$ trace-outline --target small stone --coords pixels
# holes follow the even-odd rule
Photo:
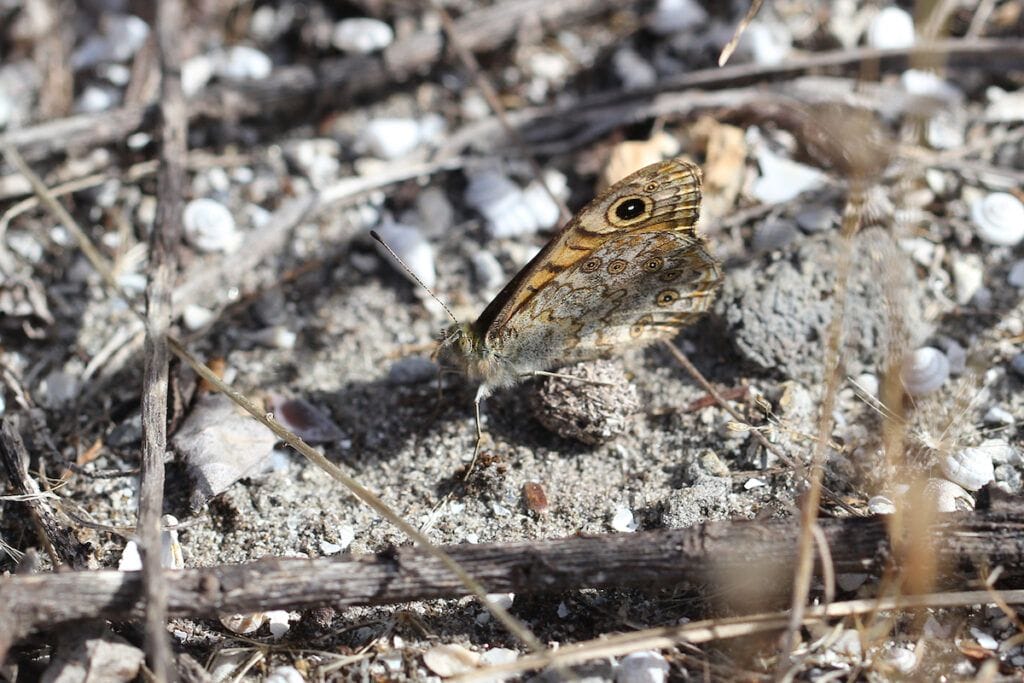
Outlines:
[[[826,177],[821,171],[778,155],[762,146],[757,156],[760,173],[751,190],[751,195],[757,200],[766,204],[774,204],[788,201],[807,191],[818,188],[824,185]]]
[[[1020,353],[1015,356],[1010,362],[1011,368],[1019,377],[1024,378],[1024,353]]]
[[[291,666],[282,666],[271,670],[264,680],[264,683],[305,683],[305,679],[298,670]]]
[[[511,663],[518,659],[518,653],[512,649],[498,647],[488,650],[481,655],[479,662],[481,666],[492,666]]]
[[[438,372],[438,365],[427,358],[419,356],[408,356],[393,363],[388,372],[387,381],[392,385],[415,384],[430,381],[436,377]]]
[[[343,19],[335,25],[331,40],[333,46],[342,51],[353,54],[369,54],[384,49],[393,42],[394,33],[390,25],[376,19],[364,17]]]
[[[614,509],[610,523],[610,527],[617,532],[634,532],[639,528],[634,518],[633,512],[628,508],[624,506],[619,506]]]
[[[271,610],[266,613],[267,621],[272,637],[278,639],[284,636],[290,630],[290,615],[288,611],[282,610]]]
[[[472,253],[471,258],[477,279],[479,280],[483,290],[488,291],[494,290],[503,286],[507,279],[503,269],[497,258],[489,251],[480,250]]]
[[[830,207],[820,206],[809,206],[798,211],[795,217],[796,222],[800,229],[806,233],[811,234],[832,229],[836,224],[838,217],[837,213]]]
[[[145,659],[144,653],[121,638],[106,630],[86,625],[79,625],[60,637],[57,649],[51,656],[49,664],[38,680],[54,683],[70,683],[100,681],[112,683],[136,680]]]
[[[414,284],[419,284],[432,289],[436,283],[435,257],[433,247],[427,240],[418,226],[396,223],[386,219],[376,230],[384,242],[401,260],[421,283],[416,283],[415,279],[410,278]],[[386,261],[408,278],[410,277],[401,264],[395,262],[394,257],[385,249],[376,243],[379,250]]]
[[[106,111],[116,107],[119,103],[121,98],[120,93],[117,89],[105,86],[95,85],[88,85],[76,101],[75,106],[75,111],[79,113],[96,113]]]
[[[261,80],[267,78],[273,70],[273,63],[269,56],[255,48],[243,45],[237,45],[228,49],[219,55],[215,62],[215,72],[222,78],[233,80]]]
[[[615,683],[662,683],[666,680],[670,667],[665,657],[656,651],[651,650],[632,653],[623,657],[615,671]]]
[[[215,66],[213,61],[208,55],[200,54],[185,60],[181,67],[181,86],[186,97],[190,97],[196,94],[206,87],[215,72]]]
[[[378,118],[369,122],[363,130],[363,140],[371,154],[381,159],[391,160],[400,158],[412,152],[421,142],[420,125],[417,120],[409,118]]]
[[[237,230],[233,216],[225,206],[214,200],[206,198],[199,198],[187,203],[183,213],[182,220],[186,241],[202,251],[210,252],[219,251],[230,253],[236,251],[241,244],[243,237]]]
[[[984,267],[981,257],[975,254],[961,254],[959,258],[953,259],[952,270],[955,292],[955,300],[959,305],[964,306],[971,302],[978,290],[982,287],[984,279]]]
[[[1007,426],[1015,424],[1015,420],[1012,414],[1004,408],[997,406],[991,406],[986,412],[983,418],[983,422],[988,425]]]
[[[345,438],[345,434],[326,411],[315,405],[303,399],[287,399],[281,395],[272,394],[270,398],[270,406],[276,420],[283,426],[293,432],[308,443],[332,443]]]
[[[899,7],[891,6],[883,9],[874,16],[868,26],[866,40],[870,47],[881,49],[901,49],[913,46],[915,41],[915,34],[913,18],[909,13]]]
[[[741,37],[737,50],[737,55],[747,55],[755,64],[770,66],[782,63],[792,52],[792,37],[788,28],[780,23],[756,21],[749,25]]]
[[[182,315],[182,321],[188,331],[195,331],[203,328],[215,319],[215,315],[213,311],[195,304],[189,304],[184,309]]]
[[[1024,288],[1024,260],[1018,260],[1013,263],[1010,268],[1007,277],[1007,282],[1012,286],[1019,289]]]
[[[612,56],[612,68],[625,90],[638,90],[653,86],[657,81],[658,76],[656,69],[635,50],[627,45],[619,48]]]
[[[990,635],[974,627],[970,627],[970,631],[976,642],[982,647],[994,652],[998,650],[999,644],[997,640]]]
[[[857,591],[868,579],[870,575],[863,573],[837,573],[836,580],[837,585],[842,591],[850,593]]]
[[[649,30],[654,33],[662,36],[703,27],[709,18],[707,12],[700,3],[695,0],[658,0],[653,11],[647,19],[646,23]]]
[[[799,232],[793,222],[787,220],[778,219],[766,221],[756,228],[753,235],[751,246],[755,252],[771,251],[782,248],[791,242],[798,236]]]

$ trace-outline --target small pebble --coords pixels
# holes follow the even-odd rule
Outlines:
[[[345,434],[325,410],[303,399],[288,399],[273,393],[270,398],[270,407],[275,419],[284,427],[293,432],[308,443],[332,443],[344,438]]]
[[[194,304],[189,304],[184,309],[182,313],[182,321],[188,331],[196,331],[208,325],[215,317],[214,312],[201,306]]]
[[[917,665],[917,655],[911,650],[905,647],[899,646],[890,647],[886,652],[884,659],[886,663],[894,668],[902,674],[910,674]]]
[[[657,82],[658,77],[656,69],[637,52],[632,47],[624,46],[617,49],[612,58],[612,68],[625,90],[636,90],[651,87]]]
[[[427,358],[419,356],[410,356],[400,359],[391,365],[388,372],[387,381],[393,385],[416,384],[432,380],[437,376],[438,368],[437,364]]]
[[[485,666],[492,666],[511,663],[518,659],[518,653],[512,649],[498,647],[490,649],[482,654],[479,661],[480,665]]]
[[[780,156],[762,146],[757,156],[760,173],[751,190],[751,195],[757,200],[766,204],[774,204],[788,201],[809,190],[822,187],[827,177],[816,169]]]
[[[748,55],[755,64],[766,66],[776,65],[785,61],[792,51],[792,37],[787,27],[774,22],[753,21],[741,37],[737,50],[738,55]]]
[[[480,250],[474,252],[471,256],[471,260],[473,264],[475,273],[484,291],[489,291],[499,289],[507,280],[504,270],[496,257],[490,251]]]
[[[939,76],[935,72],[916,69],[907,69],[900,76],[901,84],[904,90],[909,94],[925,97],[929,97],[940,101],[945,104],[961,102],[964,98],[964,93],[955,85]]]
[[[655,650],[630,653],[621,659],[615,671],[615,683],[662,683],[666,680],[670,667],[665,657]]]
[[[435,257],[433,248],[417,226],[401,224],[387,220],[376,229],[379,235],[420,281],[422,285],[432,289],[436,283]],[[408,274],[400,264],[396,263],[393,256],[379,244],[375,242],[379,252],[390,265],[408,278]],[[413,283],[419,285],[413,278]]]
[[[251,336],[252,341],[257,344],[269,348],[288,350],[293,349],[297,340],[297,336],[296,332],[284,326],[278,325],[274,325],[260,330]]]
[[[290,616],[288,611],[282,610],[272,610],[266,612],[267,621],[271,635],[275,638],[280,638],[284,636],[290,628]]]
[[[648,17],[646,23],[649,30],[653,33],[664,36],[679,32],[692,30],[705,26],[708,19],[707,12],[700,3],[695,0],[658,0],[653,11]]]
[[[842,591],[850,593],[857,591],[868,579],[870,575],[863,573],[837,573],[836,580],[837,585]]]
[[[504,239],[525,236],[551,225],[542,224],[534,210],[539,209],[545,217],[550,218],[549,202],[550,198],[537,197],[535,190],[529,201],[519,186],[500,172],[484,170],[471,175],[465,191],[465,199],[468,204],[480,212],[487,220],[487,231],[493,239]]]
[[[881,49],[901,49],[913,46],[915,41],[915,34],[913,18],[909,13],[899,7],[891,6],[880,10],[872,19],[867,29],[866,42],[871,47]]]
[[[984,242],[997,246],[1014,246],[1024,240],[1024,205],[1012,194],[1001,192],[994,192],[985,195],[975,200],[971,205],[971,218],[979,238]]]
[[[111,87],[98,85],[87,85],[75,103],[75,111],[79,113],[96,113],[109,110],[115,107],[119,104],[121,97],[119,90]]]
[[[1010,364],[1012,369],[1020,378],[1024,378],[1024,353],[1020,353],[1013,357]]]
[[[994,652],[998,650],[999,644],[997,640],[990,635],[974,627],[970,627],[970,632],[979,646]]]
[[[799,233],[793,222],[781,219],[767,221],[757,226],[752,237],[751,246],[755,252],[773,251],[784,247],[795,239]]]
[[[219,77],[231,80],[259,80],[267,78],[273,70],[273,63],[270,57],[263,52],[255,48],[242,45],[236,45],[221,53],[216,60],[214,68]]]
[[[271,670],[264,680],[264,683],[304,683],[305,680],[300,672],[292,666],[282,666]]]
[[[991,406],[986,412],[983,418],[983,422],[988,425],[1006,426],[1014,424],[1015,421],[1013,415],[1005,409],[999,406]]]
[[[381,159],[390,160],[401,158],[414,150],[422,142],[420,124],[417,120],[409,118],[379,118],[371,121],[366,125],[362,132],[363,140],[371,154]]]
[[[1007,283],[1013,287],[1020,289],[1024,288],[1024,260],[1016,260],[1011,266],[1007,275]]]
[[[390,25],[376,19],[364,17],[342,19],[335,25],[331,40],[333,46],[341,51],[353,54],[369,54],[384,49],[393,42],[394,33]]]
[[[185,60],[181,66],[181,86],[186,97],[190,97],[201,91],[209,82],[215,71],[215,64],[209,55],[199,54]]]
[[[610,525],[613,530],[620,532],[635,532],[638,527],[631,510],[624,506],[617,506],[613,512]]]
[[[952,270],[956,302],[963,306],[968,304],[983,285],[984,277],[984,267],[981,257],[975,254],[962,254],[957,258],[953,259]]]
[[[182,218],[186,240],[201,251],[209,252],[220,251],[231,254],[241,246],[243,236],[236,228],[235,221],[231,213],[225,206],[214,200],[206,198],[197,198],[186,204]]]
[[[838,217],[836,213],[831,207],[819,206],[811,206],[800,209],[795,216],[796,223],[804,233],[812,234],[832,229],[835,225]]]
[[[538,515],[543,515],[547,513],[550,506],[543,485],[538,482],[525,482],[522,488],[522,495],[524,503],[528,510]]]

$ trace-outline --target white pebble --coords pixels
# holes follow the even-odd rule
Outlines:
[[[275,638],[280,638],[284,636],[290,628],[289,618],[290,619],[289,612],[284,610],[272,610],[266,612],[267,621],[271,635]]]
[[[708,14],[701,4],[695,0],[658,0],[654,9],[647,19],[647,26],[650,31],[658,35],[668,35],[679,32],[703,27],[707,21]]]
[[[970,627],[970,632],[979,646],[994,652],[998,650],[999,646],[998,641],[990,635],[974,627]]]
[[[137,16],[122,14],[105,14],[101,20],[99,33],[90,36],[71,54],[70,63],[74,70],[93,67],[102,62],[126,62],[142,47],[148,37],[150,29],[147,23]]]
[[[956,303],[963,306],[968,304],[983,285],[984,281],[984,265],[980,256],[976,254],[962,254],[953,257],[952,270]]]
[[[186,97],[191,97],[203,89],[214,75],[215,67],[213,60],[206,54],[198,54],[184,61],[181,66],[181,83],[183,92]]]
[[[990,425],[1002,425],[1000,426],[1012,425],[1015,421],[1013,415],[1005,409],[999,406],[991,406],[986,412],[983,418],[983,423]]]
[[[617,506],[613,512],[612,518],[609,525],[616,531],[621,532],[633,532],[637,530],[638,526],[630,509],[624,506]]]
[[[518,654],[516,651],[506,648],[498,648],[489,649],[481,655],[479,662],[481,665],[490,666],[506,664],[516,661]]]
[[[883,660],[902,674],[910,674],[917,665],[917,655],[907,647],[895,646],[888,649]]]
[[[388,221],[378,227],[377,232],[386,244],[397,254],[417,278],[428,288],[433,288],[436,282],[435,258],[433,248],[416,226],[406,225]],[[408,277],[407,273],[399,264],[395,263],[394,258],[378,244],[378,249],[387,262]]]
[[[944,476],[950,481],[969,491],[976,491],[995,479],[992,456],[987,450],[976,447],[968,447],[940,458],[940,467]]]
[[[118,570],[123,572],[134,571],[141,571],[142,567],[142,562],[136,541],[129,540],[123,550],[118,563]]]
[[[1024,260],[1018,260],[1012,264],[1007,275],[1007,281],[1011,286],[1019,289],[1024,288]]]
[[[658,80],[657,70],[636,51],[630,47],[625,46],[618,49],[612,57],[612,69],[626,90],[636,90],[653,86]]]
[[[405,156],[416,148],[421,142],[420,123],[414,119],[400,118],[379,118],[369,122],[363,130],[363,140],[371,154],[381,159],[392,160]]]
[[[115,107],[120,101],[120,92],[116,89],[108,86],[94,85],[89,84],[83,91],[75,103],[75,111],[82,113],[96,113],[109,110]]]
[[[971,217],[976,229],[979,239],[987,243],[998,246],[1015,246],[1024,238],[1024,205],[1013,194],[997,192],[988,194],[974,201],[971,207]]]
[[[480,212],[487,220],[487,229],[492,238],[501,239],[517,237],[534,233],[540,229],[551,227],[557,222],[559,215],[558,205],[539,183],[531,183],[525,191],[506,176],[495,170],[483,170],[471,175],[465,194],[465,201]],[[564,186],[564,175],[549,173],[544,176],[553,193],[558,194]]]
[[[201,306],[194,304],[189,304],[184,309],[182,315],[182,321],[188,331],[195,331],[204,327],[214,319],[214,312]]]
[[[744,490],[751,490],[763,487],[767,485],[765,481],[756,477],[752,477],[744,483]]]
[[[186,240],[201,251],[209,252],[220,251],[228,253],[234,252],[241,244],[242,234],[237,231],[234,219],[231,213],[225,206],[214,200],[206,198],[199,198],[191,201],[185,208],[182,219]]]
[[[471,255],[471,259],[477,279],[480,281],[483,290],[487,291],[496,289],[502,286],[506,280],[505,273],[498,259],[489,251],[480,250],[475,252]]]
[[[915,41],[913,18],[909,13],[899,7],[891,6],[880,10],[872,19],[867,29],[866,42],[871,47],[881,49],[899,49],[913,46]]]
[[[957,87],[933,72],[916,69],[908,69],[901,74],[901,84],[905,92],[909,94],[939,100],[946,104],[959,102],[963,100],[964,96],[963,92]]]
[[[553,226],[558,220],[560,213],[559,206],[545,187],[540,183],[535,181],[530,183],[523,192],[523,200],[541,228],[547,228]]]
[[[242,45],[236,45],[223,52],[216,61],[215,70],[220,77],[231,80],[258,80],[267,78],[273,70],[273,63],[269,56],[255,48]]]
[[[880,386],[878,378],[876,375],[869,373],[863,373],[855,378],[856,384],[865,392],[870,396],[878,398]]]
[[[252,335],[252,339],[255,343],[268,348],[287,350],[293,349],[297,340],[297,335],[293,330],[281,325],[275,325],[261,329]]]
[[[305,680],[300,672],[292,666],[283,666],[273,669],[264,680],[264,683],[304,683]]]
[[[774,204],[789,201],[805,191],[821,187],[827,179],[823,173],[811,167],[780,156],[763,147],[757,154],[760,175],[753,185],[751,195],[760,202],[767,204]]]
[[[394,33],[391,27],[386,23],[372,18],[360,17],[341,20],[335,25],[331,40],[333,46],[342,51],[355,54],[369,54],[382,49],[390,45],[394,38]]]
[[[666,679],[669,669],[669,664],[663,655],[656,651],[651,650],[632,653],[623,657],[615,671],[615,683],[663,683]]]
[[[905,390],[912,396],[923,396],[938,390],[945,382],[950,374],[949,362],[946,356],[939,350],[933,347],[923,347],[911,352],[904,358],[901,377]]]
[[[755,21],[751,23],[741,37],[737,50],[738,54],[748,55],[755,64],[770,66],[780,64],[788,57],[792,50],[792,40],[789,30],[784,26],[780,24]]]

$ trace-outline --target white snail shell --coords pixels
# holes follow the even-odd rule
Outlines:
[[[213,199],[197,198],[188,203],[184,209],[182,220],[186,240],[198,249],[205,252],[220,251],[230,253],[235,251],[241,244],[243,237],[237,230],[234,218],[228,208]]]
[[[949,361],[945,354],[933,347],[921,347],[908,354],[904,359],[901,376],[905,390],[912,396],[922,396],[936,391],[943,385],[950,375],[950,366]]]
[[[1013,246],[1024,240],[1024,205],[1012,194],[1001,192],[987,194],[974,202],[971,207],[971,218],[975,225],[978,236],[984,242],[999,246]]]
[[[952,512],[973,509],[975,504],[974,500],[968,492],[958,484],[946,479],[934,478],[928,480],[924,492],[925,501],[931,501],[936,512]]]
[[[940,468],[947,479],[970,491],[976,491],[993,480],[995,476],[992,455],[987,449],[970,447],[941,457]]]

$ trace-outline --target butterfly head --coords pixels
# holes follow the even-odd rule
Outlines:
[[[434,355],[441,363],[454,365],[472,380],[491,386],[502,386],[514,383],[518,375],[501,356],[488,346],[484,339],[470,323],[455,323],[447,328]]]

